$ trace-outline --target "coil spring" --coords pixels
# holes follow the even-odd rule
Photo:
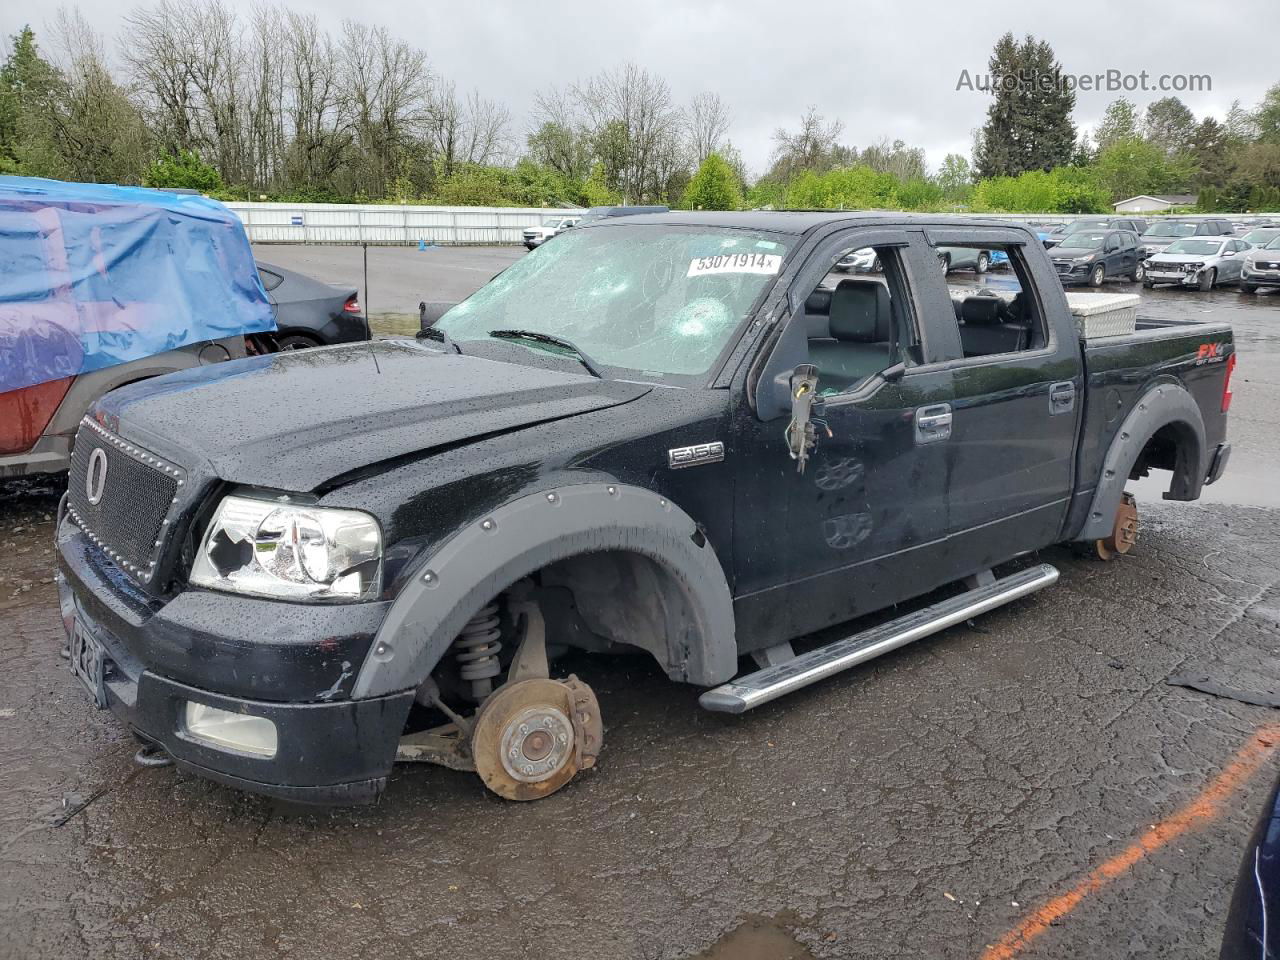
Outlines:
[[[492,690],[491,680],[499,674],[501,669],[498,654],[502,648],[500,637],[500,621],[497,603],[491,603],[482,609],[466,624],[453,644],[455,658],[458,662],[461,679],[472,682],[473,691],[477,697],[483,697]]]

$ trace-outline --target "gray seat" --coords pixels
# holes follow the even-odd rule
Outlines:
[[[982,356],[1014,352],[1025,349],[1027,331],[1025,327],[1004,322],[1004,311],[1002,302],[998,297],[977,295],[965,299],[962,304],[960,334],[964,357]]]
[[[831,295],[829,318],[829,338],[811,339],[809,343],[810,360],[819,368],[819,389],[846,390],[892,365],[892,305],[886,285],[873,280],[847,279],[840,282]]]

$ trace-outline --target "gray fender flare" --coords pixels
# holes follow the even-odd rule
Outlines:
[[[1179,428],[1179,457],[1168,499],[1193,500],[1198,498],[1207,471],[1204,421],[1198,405],[1188,391],[1179,383],[1163,382],[1142,394],[1113,439],[1102,465],[1102,472],[1084,524],[1076,539],[1083,541],[1102,539],[1111,534],[1121,499],[1131,471],[1145,445],[1159,430],[1171,425]]]
[[[714,550],[697,532],[695,521],[671,501],[640,487],[596,482],[551,488],[507,503],[467,526],[431,553],[393,602],[352,689],[352,698],[371,698],[415,687],[425,680],[470,618],[509,585],[557,560],[600,551],[623,550],[646,556],[660,566],[680,591],[691,622],[681,624],[667,639],[667,672],[675,678],[709,686],[730,679],[738,667],[732,600],[726,578]]]

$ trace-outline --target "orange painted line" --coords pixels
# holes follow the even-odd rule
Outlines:
[[[1147,855],[1161,848],[1193,828],[1213,820],[1221,813],[1225,801],[1252,777],[1280,745],[1280,723],[1261,728],[1234,754],[1230,762],[1193,801],[1145,831],[1138,840],[1094,869],[1074,887],[1044,904],[982,953],[981,960],[1013,960],[1025,947],[1073,910],[1088,896],[1124,874]]]

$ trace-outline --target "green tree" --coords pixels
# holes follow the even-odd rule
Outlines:
[[[1062,81],[1062,71],[1050,45],[1029,35],[1020,44],[1007,32],[996,44],[989,63],[994,99],[988,110],[987,119],[977,138],[974,157],[975,166],[982,177],[1013,176],[1032,170],[1048,170],[1070,162],[1076,136],[1071,116],[1076,94]]]
[[[1269,88],[1254,114],[1259,140],[1264,143],[1273,144],[1280,144],[1280,83]]]
[[[1202,189],[1208,187],[1218,187],[1224,184],[1230,172],[1229,161],[1230,138],[1225,127],[1210,115],[1200,122],[1193,133],[1189,144],[1189,154],[1195,169],[1193,175],[1194,183]]]
[[[12,40],[11,50],[0,69],[0,164],[10,171],[30,175],[56,176],[62,173],[61,159],[54,138],[57,105],[66,84],[62,74],[40,55],[33,30],[25,26]]]
[[[1118,141],[1130,141],[1140,137],[1138,108],[1128,98],[1120,97],[1109,104],[1093,136],[1095,147],[1099,154]]]
[[[193,151],[183,151],[177,155],[166,155],[155,160],[147,170],[144,180],[145,185],[152,187],[194,189],[204,193],[208,193],[221,190],[223,185],[221,177],[213,166],[205,162]]]
[[[685,192],[682,205],[691,209],[716,210],[733,210],[742,205],[742,193],[740,184],[731,166],[718,153],[712,152],[706,157],[691,180]]]
[[[1097,183],[1106,190],[1113,201],[1141,194],[1156,194],[1168,192],[1185,192],[1190,186],[1194,171],[1192,161],[1185,157],[1168,158],[1160,147],[1139,137],[1133,137],[1115,141],[1100,151],[1096,167]]]
[[[966,203],[972,191],[972,170],[968,161],[963,155],[949,152],[944,159],[937,176],[936,181],[945,199],[952,203]]]
[[[1154,101],[1148,105],[1144,116],[1143,133],[1148,140],[1158,145],[1170,156],[1188,151],[1197,128],[1197,124],[1193,113],[1179,98],[1171,96]]]

